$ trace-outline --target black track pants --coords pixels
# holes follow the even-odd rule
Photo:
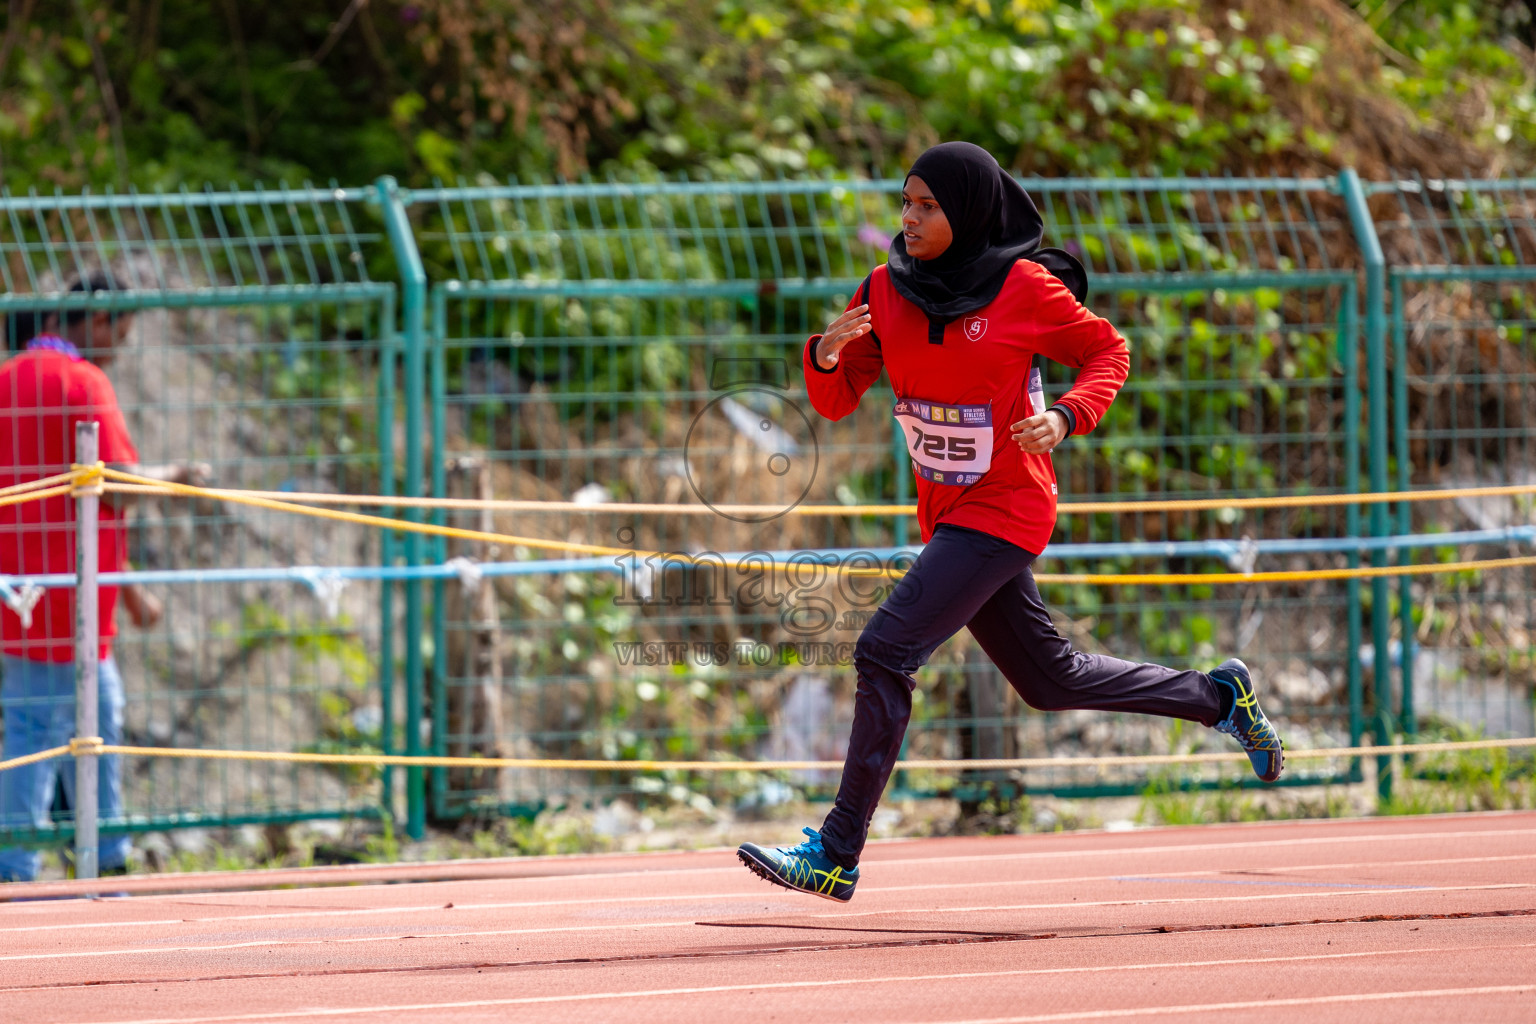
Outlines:
[[[857,686],[852,736],[836,801],[821,831],[830,858],[848,868],[856,866],[873,814],[895,764],[910,719],[913,674],[944,641],[966,626],[986,653],[1028,705],[1039,710],[1091,709],[1142,713],[1191,720],[1210,726],[1219,719],[1220,702],[1216,685],[1206,674],[1078,652],[1055,630],[1029,569],[1035,555],[1003,540],[968,528],[940,525],[915,563],[868,623],[855,646]]]

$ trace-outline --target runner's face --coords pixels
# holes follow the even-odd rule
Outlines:
[[[902,218],[903,234],[908,254],[918,260],[932,260],[941,255],[951,244],[954,235],[947,218],[926,183],[920,177],[908,176],[902,191]]]

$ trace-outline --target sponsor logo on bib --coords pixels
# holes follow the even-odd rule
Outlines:
[[[962,328],[965,336],[968,340],[975,341],[980,340],[986,333],[988,322],[986,318],[972,316],[965,318],[962,322]]]

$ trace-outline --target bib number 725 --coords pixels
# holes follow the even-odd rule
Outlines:
[[[914,435],[912,443],[912,451],[936,460],[957,461],[969,462],[975,459],[977,452],[975,439],[970,437],[954,436],[946,436],[935,433],[925,433],[918,425],[911,425]]]

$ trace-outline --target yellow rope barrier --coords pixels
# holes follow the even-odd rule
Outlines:
[[[221,491],[184,484],[158,481],[108,468],[102,472],[108,480],[132,484],[157,486],[170,494],[227,501],[239,504],[363,525],[451,538],[514,545],[571,553],[645,557],[648,553],[613,547],[542,539],[423,523],[326,508],[318,508],[236,491]],[[669,554],[664,557],[689,560],[691,556]]]
[[[66,745],[45,750],[7,760],[0,761],[0,772],[19,767],[48,760],[71,753],[71,745]]]
[[[1507,558],[1444,563],[1419,563],[1396,566],[1256,572],[1248,574],[1239,573],[1147,574],[1035,574],[1036,583],[1077,583],[1099,585],[1209,584],[1214,585],[1295,582],[1444,574],[1536,566],[1536,556],[1519,556]],[[865,570],[871,575],[876,570]]]
[[[740,761],[622,760],[424,756],[369,754],[338,754],[148,747],[103,744],[98,736],[72,740],[70,745],[0,763],[0,770],[59,756],[106,755],[374,767],[500,768],[587,771],[618,771],[763,772],[809,770],[841,770],[843,761]],[[896,770],[963,771],[967,770],[1066,769],[1247,762],[1247,754],[1235,751],[1220,753],[1155,754],[1067,758],[920,759],[898,760]],[[1285,752],[1288,760],[1315,760],[1536,747],[1535,737],[1311,749]]]
[[[79,476],[75,467],[69,471],[27,482],[11,485],[0,489],[0,497],[9,496],[39,489],[53,487],[60,484],[72,484]]]
[[[349,505],[467,511],[554,512],[608,515],[650,514],[655,515],[711,515],[723,513],[732,515],[777,514],[808,516],[881,515],[916,515],[916,507],[907,505],[799,505],[787,510],[780,506],[722,504],[708,505],[609,502],[594,504],[552,500],[512,499],[411,498],[382,495],[354,495],[313,492],[281,492],[237,489],[207,488],[208,497],[254,497],[319,505]],[[113,484],[108,490],[147,496],[173,496],[177,493],[163,486]]]
[[[784,514],[815,517],[916,515],[915,505],[881,504],[847,505],[804,504],[786,510],[779,506],[751,505],[709,505],[609,502],[594,505],[567,501],[520,499],[470,499],[361,495],[204,488],[205,496],[233,500],[244,497],[324,505],[360,505],[466,511],[479,510],[615,515],[628,514],[698,515],[725,513],[733,515]],[[1411,491],[1310,495],[1295,494],[1262,497],[1081,502],[1062,502],[1057,505],[1058,514],[1144,513],[1381,504],[1536,494],[1536,484]],[[109,486],[109,490],[146,495],[168,496],[182,493],[156,481],[142,484]]]
[[[1260,509],[1383,504],[1432,501],[1471,497],[1519,496],[1536,494],[1536,484],[1525,484],[1410,491],[1307,495],[1297,494],[1241,498],[1185,499],[1060,503],[1058,513],[1123,513]]]
[[[0,762],[0,772],[66,755],[115,755],[339,765],[498,768],[598,771],[691,771],[695,772],[833,770],[843,767],[839,761],[607,761],[570,759],[447,757],[181,749],[103,744],[99,737],[72,739],[71,744]],[[274,492],[215,489],[160,481],[98,466],[73,466],[70,472],[0,489],[0,506],[76,492],[108,480],[107,491],[200,497],[378,527],[564,552],[694,561],[693,556],[632,550],[448,527],[309,506],[269,496]],[[1141,584],[1213,584],[1326,580],[1459,572],[1536,565],[1536,556],[1450,563],[1255,573],[1170,574],[1039,574],[1040,583]],[[1147,502],[1065,503],[1058,510],[1066,512],[1147,512],[1437,500],[1536,493],[1536,484],[1420,492]],[[898,762],[899,769],[936,771],[1077,768],[1242,762],[1246,754],[1224,753],[1110,756],[1089,758],[917,759]],[[636,505],[585,506],[573,503],[401,498],[386,496],[285,494],[286,499],[411,507],[602,512],[656,512],[694,514],[717,511],[706,506]],[[1313,749],[1286,753],[1293,760],[1536,747],[1536,738]],[[802,506],[799,514],[911,514],[911,506],[873,505],[869,506]],[[839,568],[861,575],[900,575],[894,571]],[[730,511],[757,510],[757,506],[727,506]]]
[[[105,486],[104,463],[99,461],[93,464],[86,465],[74,464],[72,470],[74,485],[72,492],[74,497],[98,497],[103,494]]]
[[[0,497],[0,507],[43,500],[55,496],[71,494],[74,489],[72,484],[67,483],[60,486],[55,486],[27,492],[10,494]]]
[[[136,485],[158,485],[171,494],[230,501],[251,506],[395,530],[568,553],[615,556],[640,560],[657,559],[670,563],[717,567],[719,563],[688,554],[647,551],[537,538],[422,523],[327,508],[318,508],[237,491],[220,491],[183,484],[165,483],[108,468],[101,471],[106,479]],[[1038,583],[1106,585],[1210,585],[1296,582],[1442,574],[1466,571],[1480,571],[1536,565],[1536,556],[1448,563],[1418,563],[1396,566],[1238,573],[1172,574],[1037,574]],[[837,564],[825,567],[835,575],[899,578],[905,570]],[[773,571],[803,571],[802,567],[767,561],[751,563]]]

